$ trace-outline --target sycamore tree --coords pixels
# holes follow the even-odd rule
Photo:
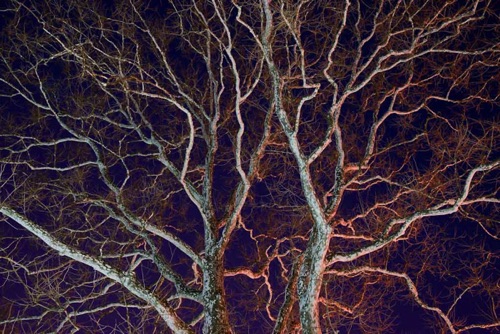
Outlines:
[[[277,1],[273,0],[143,1],[7,1],[1,4],[0,71],[0,330],[5,333],[381,333],[415,330],[444,333],[479,332],[500,328],[499,215],[499,23],[491,1]]]

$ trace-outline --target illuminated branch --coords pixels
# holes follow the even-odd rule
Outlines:
[[[0,212],[18,223],[36,236],[41,240],[49,247],[64,256],[70,257],[74,260],[89,266],[112,280],[116,281],[122,285],[135,295],[153,306],[169,326],[173,330],[179,333],[191,333],[191,330],[179,319],[170,306],[166,305],[138,283],[131,274],[122,272],[91,256],[85,254],[76,249],[62,243],[52,236],[48,232],[10,208],[2,206]]]

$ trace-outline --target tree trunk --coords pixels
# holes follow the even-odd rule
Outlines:
[[[232,333],[228,319],[224,289],[224,267],[222,257],[212,254],[207,254],[203,276],[204,281],[203,298],[204,304],[205,320],[203,329],[203,333],[208,334],[219,334]]]
[[[299,276],[298,287],[300,315],[303,333],[311,334],[314,333],[322,334],[319,317],[319,297],[322,281],[326,255],[328,250],[330,235],[330,227],[326,225],[319,230],[315,227],[311,236],[307,249],[304,254],[304,257]]]

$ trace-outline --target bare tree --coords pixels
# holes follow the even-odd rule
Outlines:
[[[2,279],[0,322],[2,332],[246,333],[251,330],[266,333],[400,332],[410,328],[456,333],[499,328],[499,169],[499,23],[490,1],[229,1],[27,1],[8,0],[1,8],[1,42],[0,213],[0,272]]]

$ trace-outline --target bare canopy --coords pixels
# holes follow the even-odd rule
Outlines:
[[[428,332],[457,333],[500,327],[499,191],[500,165],[499,91],[500,25],[490,1],[243,1],[237,0],[149,1],[6,1],[0,8],[0,331],[7,333],[156,333],[390,333],[417,329]]]

